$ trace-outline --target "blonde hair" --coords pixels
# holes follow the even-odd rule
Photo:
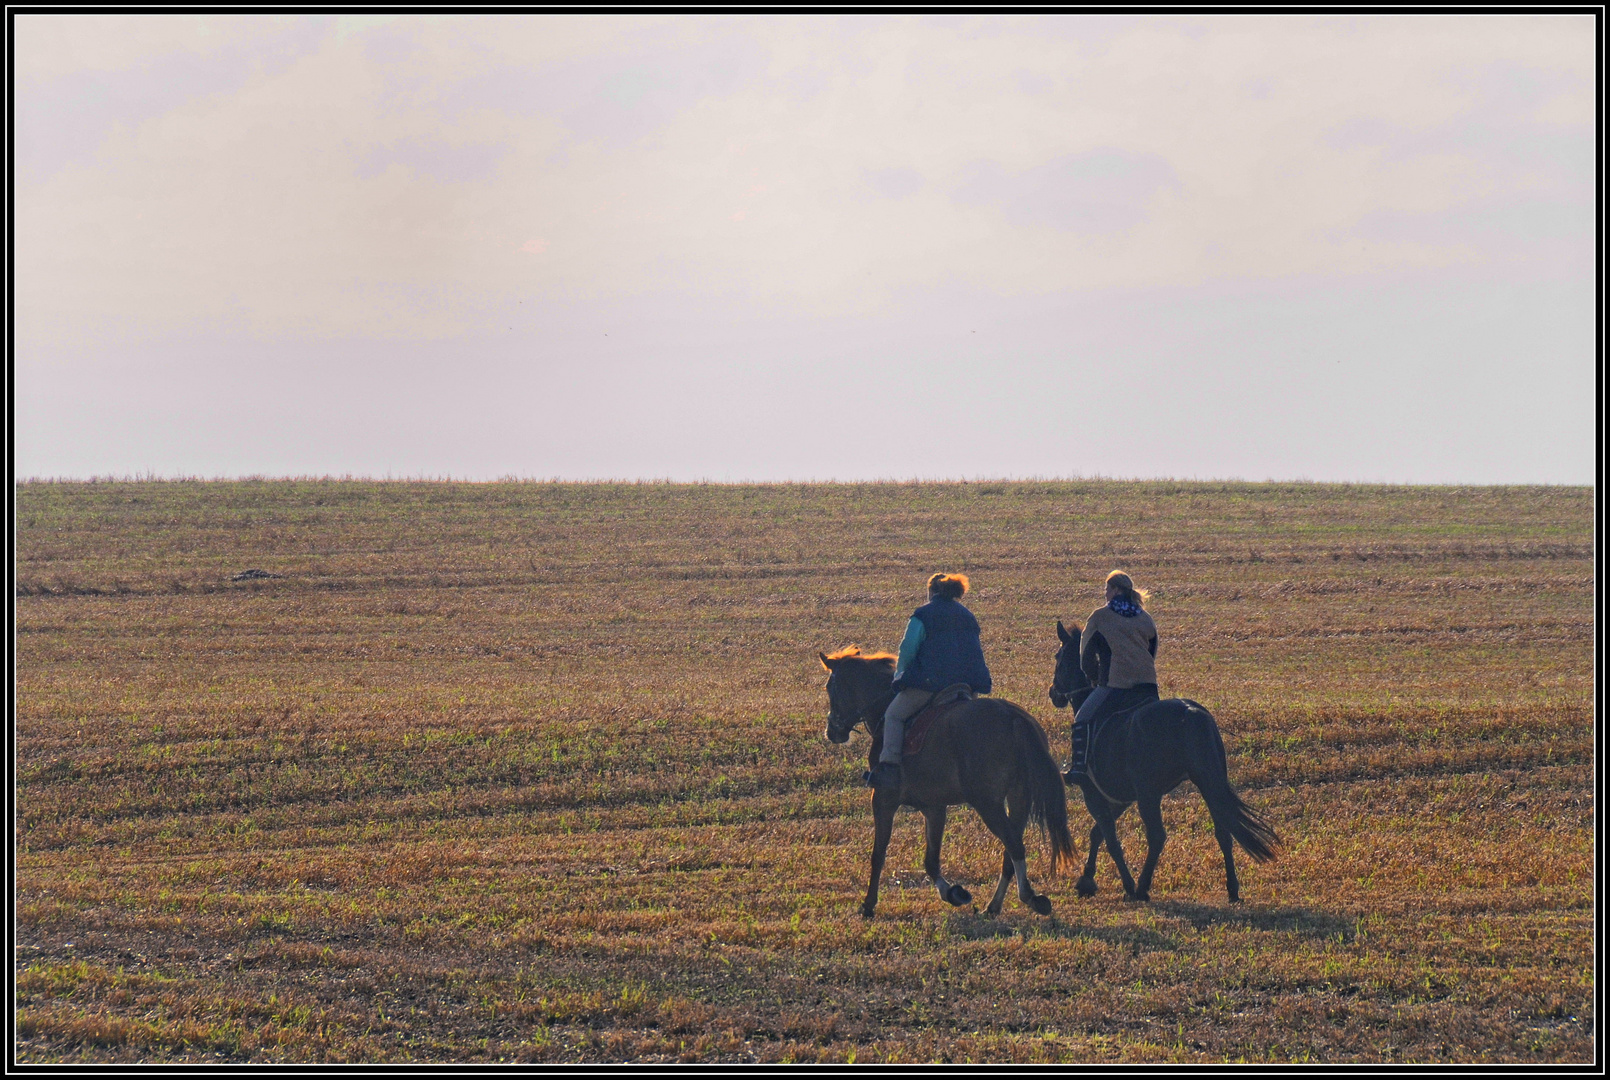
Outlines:
[[[941,596],[955,599],[960,597],[968,591],[969,583],[967,576],[960,574],[952,574],[936,573],[928,579],[928,591],[931,596]]]
[[[1117,587],[1121,592],[1125,600],[1143,608],[1151,596],[1151,591],[1135,587],[1131,578],[1122,571],[1114,570],[1107,577],[1105,581],[1105,587]]]

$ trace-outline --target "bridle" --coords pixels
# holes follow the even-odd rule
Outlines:
[[[1055,708],[1062,708],[1071,704],[1075,711],[1095,688],[1077,665],[1076,656],[1071,666],[1080,684],[1063,689],[1058,686],[1058,682],[1063,679],[1065,668],[1064,658],[1067,648],[1066,642],[1058,651],[1056,668],[1050,690],[1050,698]],[[1077,704],[1072,703],[1075,697],[1079,698]],[[1072,681],[1073,676],[1069,676],[1067,681]]]
[[[892,688],[883,695],[873,701],[870,708],[863,706],[857,715],[847,723],[841,724],[841,718],[832,691],[831,685],[838,676],[836,671],[830,678],[829,699],[828,732],[830,739],[835,735],[842,734],[843,739],[833,741],[848,741],[849,735],[858,726],[864,726],[869,736],[873,735],[873,718],[881,716],[895,696],[895,692]]]

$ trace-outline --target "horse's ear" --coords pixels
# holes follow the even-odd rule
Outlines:
[[[1059,639],[1065,643],[1070,642],[1070,637],[1060,620],[1058,620],[1056,626]]]
[[[819,657],[822,665],[825,669],[830,671],[834,670],[835,664],[834,662],[829,660],[825,653],[819,652]]]

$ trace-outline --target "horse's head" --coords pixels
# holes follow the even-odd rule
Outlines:
[[[885,653],[862,654],[857,646],[851,645],[832,654],[819,653],[820,662],[829,673],[826,688],[830,702],[825,731],[826,740],[835,743],[845,743],[855,725],[866,720],[870,709],[877,704],[879,698],[888,694],[892,682],[895,657]]]
[[[1071,630],[1066,630],[1060,620],[1056,623],[1058,635],[1062,643],[1056,654],[1055,669],[1049,697],[1056,708],[1071,706],[1076,711],[1094,688],[1082,669],[1079,662],[1081,638],[1081,630],[1077,625]]]

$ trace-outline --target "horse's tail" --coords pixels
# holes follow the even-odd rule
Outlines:
[[[1211,738],[1207,754],[1198,757],[1189,770],[1190,777],[1205,799],[1216,828],[1227,829],[1233,837],[1256,862],[1274,860],[1281,842],[1276,830],[1240,797],[1228,780],[1227,755],[1217,723],[1205,707],[1193,701],[1185,700],[1185,704],[1204,732]]]
[[[1026,711],[1014,705],[1014,731],[1017,744],[1017,762],[1029,794],[1028,821],[1040,828],[1051,848],[1051,872],[1053,877],[1060,867],[1076,865],[1074,843],[1068,827],[1066,788],[1056,762],[1050,752],[1046,734],[1040,724]]]

